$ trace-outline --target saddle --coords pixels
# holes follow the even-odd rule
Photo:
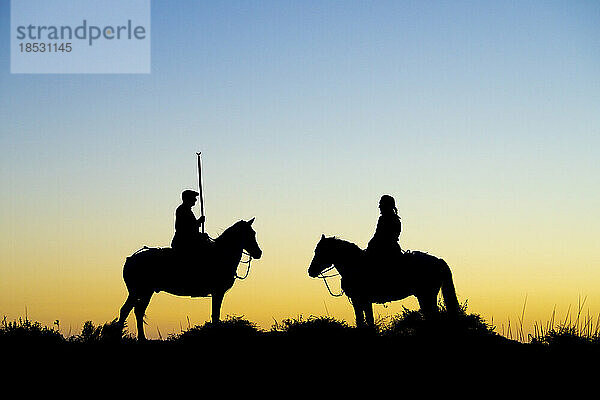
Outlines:
[[[156,257],[164,259],[163,261],[171,264],[177,268],[184,268],[192,264],[197,264],[198,256],[206,256],[214,247],[214,240],[205,233],[200,233],[197,240],[192,247],[192,244],[183,245],[183,243],[178,245],[177,248],[169,247],[154,247],[144,246],[131,255],[130,257]]]
[[[395,267],[404,261],[405,261],[405,254],[398,245],[398,248],[390,247],[392,248],[378,247],[380,248],[367,249],[364,254],[368,262],[372,264],[391,266]]]

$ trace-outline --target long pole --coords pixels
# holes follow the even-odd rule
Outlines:
[[[201,216],[204,216],[204,209],[203,188],[202,180],[201,155],[201,151],[197,153],[198,169],[199,193],[200,201]],[[201,225],[202,229],[202,233],[205,233],[205,228],[204,223],[203,221]]]

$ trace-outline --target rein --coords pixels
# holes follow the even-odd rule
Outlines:
[[[245,275],[242,277],[237,274],[237,270],[236,268],[235,277],[237,279],[243,280],[246,279],[248,277],[251,265],[252,257],[249,253],[244,250],[242,250],[242,254],[248,256],[248,258],[246,261],[240,260],[239,264],[240,263],[243,264],[247,264],[247,269]]]
[[[343,289],[339,294],[337,294],[333,293],[327,281],[327,278],[335,277],[340,275],[339,272],[335,274],[329,275],[323,275],[326,273],[330,271],[336,267],[332,265],[332,266],[322,271],[317,277],[324,280],[323,281],[324,283],[331,296],[336,297],[340,297],[344,295]]]

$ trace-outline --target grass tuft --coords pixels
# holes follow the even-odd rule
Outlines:
[[[83,344],[105,344],[128,343],[134,342],[136,340],[133,335],[127,332],[123,326],[119,326],[116,319],[115,320],[96,326],[90,320],[85,322],[82,329],[81,334],[72,336],[66,339],[69,342]]]
[[[38,322],[33,322],[26,318],[24,319],[20,318],[14,321],[7,321],[6,315],[4,316],[0,327],[0,339],[3,343],[28,342],[43,344],[56,344],[61,343],[65,340],[57,329],[43,326]]]
[[[172,334],[168,336],[167,341],[173,343],[193,343],[208,339],[236,339],[254,337],[258,336],[262,331],[252,322],[245,319],[241,316],[227,316],[225,319],[215,324],[211,322],[207,322],[202,325],[198,325],[178,334]]]
[[[339,321],[331,317],[321,317],[311,316],[306,319],[301,315],[296,318],[289,318],[285,319],[280,323],[276,321],[271,328],[271,332],[279,335],[296,336],[337,336],[345,334],[350,334],[353,330],[346,321]]]
[[[456,316],[448,314],[444,308],[440,306],[440,312],[433,318],[428,319],[419,311],[403,308],[402,312],[392,317],[390,321],[386,323],[381,323],[380,328],[380,335],[384,337],[406,337],[421,338],[431,340],[471,340],[475,338],[500,338],[493,325],[487,322],[478,314],[468,314],[466,311],[466,303],[461,306],[460,313]]]

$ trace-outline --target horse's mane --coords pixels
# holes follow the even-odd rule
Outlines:
[[[326,239],[328,239],[338,248],[346,252],[351,251],[358,252],[362,252],[363,250],[357,245],[353,243],[343,239],[341,239],[335,236],[331,237]]]
[[[242,220],[240,220],[228,228],[213,241],[218,242],[220,242],[226,240],[236,233],[240,231],[242,224],[245,222]]]

